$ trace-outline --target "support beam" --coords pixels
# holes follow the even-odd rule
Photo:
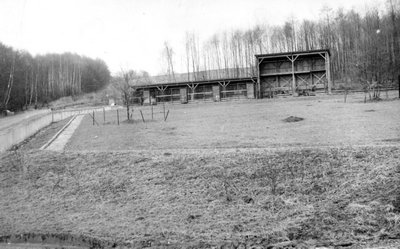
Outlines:
[[[227,82],[223,81],[219,82],[221,81],[217,82],[222,86],[223,92],[223,98],[226,98],[226,93],[225,90],[226,92],[226,87],[229,85],[230,81]]]
[[[199,84],[195,84],[191,83],[193,84],[187,84],[187,85],[191,90],[191,95],[190,93],[191,97],[191,100],[194,101],[195,90]]]
[[[191,83],[193,84],[187,84],[188,87],[193,91],[196,89],[199,84],[195,84]]]
[[[262,58],[260,62],[258,58],[257,59],[257,64],[258,66],[257,71],[257,75],[256,92],[256,99],[260,99],[261,97],[261,90],[260,73],[260,65],[263,60]]]
[[[306,85],[307,86],[308,85],[308,81],[299,75],[297,77],[302,81],[300,82],[304,82]]]
[[[230,82],[229,80],[228,82],[222,81],[217,82],[223,87],[226,88],[226,86],[228,86]]]
[[[328,87],[327,91],[328,89],[328,94],[331,94],[331,86],[332,88],[331,76],[330,59],[329,53],[327,51],[325,54],[325,58],[326,74]]]
[[[157,86],[156,88],[163,93],[164,93],[168,86]]]
[[[325,76],[326,78],[326,73],[325,73],[320,77],[316,76],[318,75],[313,74],[313,77],[314,75],[317,79],[317,83],[316,81],[315,85],[322,81]]]
[[[296,85],[295,68],[294,63],[298,56],[297,54],[295,57],[292,54],[291,57],[287,56],[286,57],[291,61],[292,65],[292,96],[297,96],[296,93]]]
[[[160,92],[161,90],[161,96],[163,96],[162,99],[163,103],[165,99],[164,100],[165,90],[166,90],[168,86],[156,86],[156,87]],[[160,96],[156,96],[156,100],[157,98],[158,97]]]

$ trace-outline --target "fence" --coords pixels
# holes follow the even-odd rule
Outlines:
[[[111,110],[111,107],[101,107],[99,108],[90,108],[74,110],[64,111],[57,111],[49,112],[24,119],[17,123],[0,129],[0,153],[5,151],[11,148],[15,145],[22,142],[26,139],[38,132],[41,129],[49,125],[53,122],[56,122],[72,116],[76,114],[80,114],[89,113],[94,111],[97,112],[105,110]]]
[[[155,105],[143,106],[134,108],[130,107],[128,112],[127,109],[116,109],[111,112],[109,110],[108,112],[104,109],[102,113],[95,114],[95,112],[89,112],[88,115],[92,121],[92,126],[96,125],[98,126],[103,125],[107,125],[112,124],[119,125],[124,122],[134,123],[137,122],[142,122],[144,123],[152,121],[160,120],[167,121],[170,111],[168,108],[167,110],[164,102],[162,105],[153,106]]]

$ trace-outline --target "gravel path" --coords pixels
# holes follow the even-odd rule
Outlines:
[[[79,115],[75,117],[75,118],[65,129],[65,130],[61,132],[58,136],[46,149],[47,150],[58,151],[62,151],[77,128],[80,124],[84,116],[85,115]]]

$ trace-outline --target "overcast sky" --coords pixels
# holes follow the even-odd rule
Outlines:
[[[33,54],[72,52],[96,58],[101,58],[106,62],[113,73],[117,72],[120,68],[140,70],[145,70],[154,75],[160,73],[162,69],[160,59],[164,41],[168,41],[180,57],[179,52],[184,45],[185,31],[196,31],[202,40],[217,32],[226,30],[250,28],[255,25],[267,23],[271,25],[280,24],[292,16],[299,21],[303,19],[318,19],[321,10],[325,5],[334,9],[342,7],[346,10],[353,8],[363,13],[367,6],[384,6],[384,0],[205,0],[64,0],[0,0],[0,42],[18,49],[23,49]],[[178,72],[180,67],[180,58],[176,58]]]

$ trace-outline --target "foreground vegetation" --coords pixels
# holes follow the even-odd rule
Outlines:
[[[310,247],[315,246],[352,245],[400,237],[399,217],[400,203],[399,180],[400,173],[399,156],[400,148],[395,146],[380,147],[272,150],[254,149],[205,150],[173,152],[168,150],[153,152],[145,151],[105,153],[88,153],[72,152],[60,153],[40,151],[21,152],[17,151],[2,154],[0,161],[0,235],[28,233],[68,233],[88,236],[115,242],[120,245],[141,247],[148,246],[180,246],[209,247],[219,245],[256,245],[265,246],[279,243],[283,246]]]

